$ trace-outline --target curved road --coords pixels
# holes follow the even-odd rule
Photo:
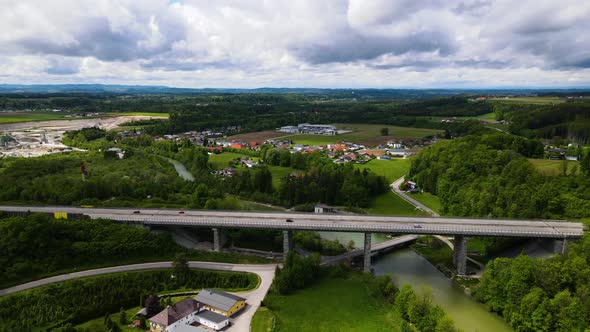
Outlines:
[[[429,214],[434,217],[440,217],[440,215],[425,205],[419,202],[405,193],[405,192],[398,188],[404,181],[406,177],[402,176],[391,184],[391,188],[393,192],[417,208]],[[472,258],[468,257],[467,256],[467,260],[473,263],[478,266],[480,270],[477,274],[471,277],[480,277],[485,267],[484,264],[481,263]],[[454,250],[454,244],[446,237],[439,235],[433,235],[438,239]]]
[[[226,331],[245,332],[250,331],[250,325],[252,318],[269,289],[274,279],[276,264],[236,264],[209,262],[193,261],[189,261],[189,267],[193,268],[213,270],[241,272],[247,272],[257,274],[260,278],[260,283],[256,289],[250,291],[239,293],[239,295],[247,299],[247,306],[238,316],[232,319],[232,326]],[[42,286],[74,279],[120,272],[125,272],[142,270],[172,268],[172,262],[155,262],[153,263],[147,263],[118,266],[83,271],[65,274],[39,280],[5,289],[0,290],[0,297],[9,294]]]

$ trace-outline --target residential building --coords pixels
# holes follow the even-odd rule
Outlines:
[[[324,204],[319,204],[314,207],[314,212],[317,213],[336,213],[336,212],[335,208]]]
[[[187,298],[171,306],[167,306],[164,310],[149,319],[150,332],[175,332],[180,325],[190,325],[196,321],[195,317],[201,306],[197,301],[191,298]]]
[[[204,289],[198,293],[194,300],[198,301],[206,309],[225,316],[230,317],[245,307],[245,299],[229,293],[212,289]]]

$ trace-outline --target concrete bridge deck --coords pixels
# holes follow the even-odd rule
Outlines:
[[[578,238],[583,235],[583,227],[581,223],[547,220],[502,220],[496,219],[412,217],[365,215],[322,214],[275,212],[246,212],[207,210],[188,210],[109,208],[86,208],[51,206],[44,207],[32,206],[0,206],[0,211],[11,212],[42,212],[46,213],[63,212],[70,214],[83,214],[94,219],[102,218],[148,225],[172,225],[226,228],[245,228],[291,230],[338,231],[353,232],[392,233],[444,235],[483,236],[494,236],[561,239]]]

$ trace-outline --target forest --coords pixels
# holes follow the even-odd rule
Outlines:
[[[0,288],[75,269],[86,269],[96,267],[118,265],[148,261],[169,260],[177,253],[186,253],[192,259],[238,262],[266,262],[261,258],[219,253],[203,253],[182,248],[173,241],[169,234],[150,231],[144,228],[120,224],[107,220],[57,220],[42,214],[33,214],[26,217],[7,217],[0,220],[0,259]]]
[[[551,331],[562,332],[587,331],[590,324],[590,236],[586,235],[576,243],[572,243],[564,256],[559,255],[546,259],[537,259],[522,255],[514,259],[498,258],[488,263],[480,283],[476,290],[475,295],[477,299],[485,303],[489,309],[502,315],[509,324],[517,331]]]
[[[498,104],[493,107],[498,119],[504,119],[511,122],[509,128],[511,133],[530,138],[536,138],[570,140],[583,144],[590,144],[590,102],[583,100],[575,101],[552,105],[510,104]]]
[[[540,142],[499,133],[476,136],[468,136],[450,141],[441,142],[418,153],[412,163],[409,175],[424,190],[437,195],[440,199],[444,215],[465,216],[525,218],[582,218],[590,216],[590,170],[583,167],[579,168],[574,164],[566,176],[549,177],[541,175],[525,157],[537,157],[543,150]]]

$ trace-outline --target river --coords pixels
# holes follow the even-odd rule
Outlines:
[[[376,275],[393,274],[395,282],[399,286],[408,283],[418,292],[424,285],[433,289],[433,301],[442,307],[455,322],[456,326],[466,332],[496,332],[513,331],[502,318],[488,311],[485,306],[464,293],[462,289],[454,284],[423,257],[417,254],[413,250],[405,248],[374,258],[372,262],[372,267]],[[338,239],[341,243],[346,244],[352,239],[358,248],[363,245],[364,235],[360,233],[343,233],[321,232],[322,237],[333,240]],[[372,242],[377,243],[387,239],[383,234],[373,234]]]
[[[176,160],[168,158],[166,158],[175,168],[176,171],[180,177],[187,181],[194,181],[194,177],[186,168],[183,164]]]

